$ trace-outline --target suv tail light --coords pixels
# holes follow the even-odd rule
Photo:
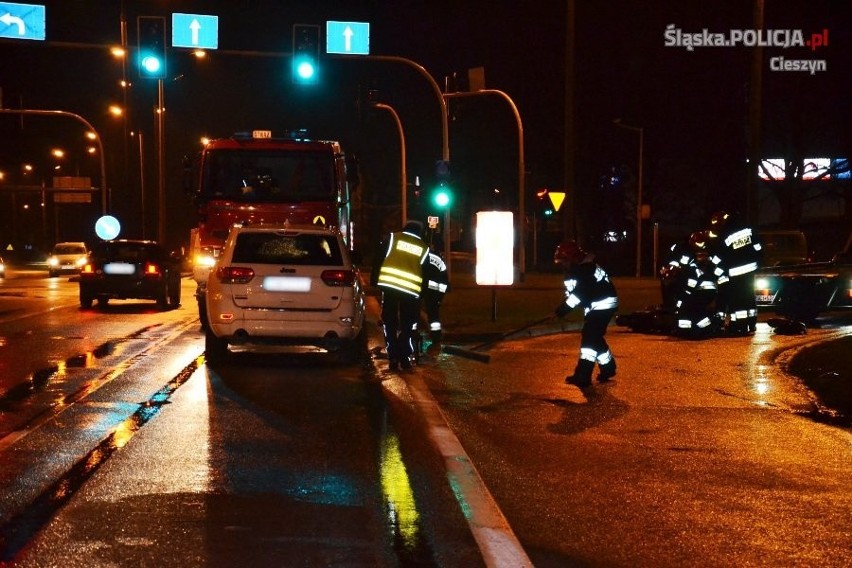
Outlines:
[[[246,267],[221,266],[217,268],[216,267],[215,276],[220,282],[227,284],[245,284],[250,282],[254,276],[254,269]]]
[[[326,270],[321,273],[320,277],[325,284],[329,286],[347,287],[354,286],[355,280],[355,271],[351,270]]]
[[[161,274],[161,270],[159,265],[149,262],[144,265],[144,269],[143,276],[150,278],[158,278]]]

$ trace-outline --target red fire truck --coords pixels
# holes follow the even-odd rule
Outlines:
[[[185,187],[192,195],[197,207],[197,226],[191,229],[190,250],[193,266],[193,276],[197,283],[196,297],[202,326],[207,323],[204,299],[207,277],[223,245],[231,226],[236,223],[307,223],[338,227],[347,243],[352,246],[352,225],[350,217],[350,185],[356,183],[355,168],[347,166],[347,159],[338,142],[309,139],[305,130],[289,131],[280,134],[265,130],[256,130],[206,142],[197,161],[188,160],[185,166]]]

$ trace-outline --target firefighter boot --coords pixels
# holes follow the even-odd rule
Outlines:
[[[597,377],[597,382],[604,383],[610,381],[616,374],[616,365],[614,357],[607,363],[600,366],[600,372]]]
[[[568,384],[574,385],[580,388],[584,388],[591,385],[591,376],[595,365],[595,361],[589,361],[581,358],[578,362],[573,375],[570,375],[565,378],[565,382]]]
[[[427,355],[436,356],[441,353],[442,345],[442,334],[441,330],[431,331],[431,344],[426,350]]]

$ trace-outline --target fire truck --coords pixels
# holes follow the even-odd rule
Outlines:
[[[274,223],[309,223],[338,228],[351,249],[353,228],[350,216],[350,187],[357,183],[356,168],[349,164],[339,142],[309,139],[306,130],[286,131],[278,134],[268,130],[255,130],[208,141],[196,159],[186,159],[184,185],[196,204],[197,222],[190,234],[190,255],[193,265],[193,277],[197,283],[196,294],[202,328],[207,324],[205,298],[207,277],[223,246],[231,226],[237,223],[265,224]]]

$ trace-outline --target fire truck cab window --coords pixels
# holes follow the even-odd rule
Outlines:
[[[250,151],[229,151],[211,151],[205,166],[208,171],[207,182],[202,189],[202,197],[226,199],[249,202],[299,202],[315,200],[327,200],[333,198],[334,161],[326,155],[307,156],[303,153],[285,154],[278,152]]]

